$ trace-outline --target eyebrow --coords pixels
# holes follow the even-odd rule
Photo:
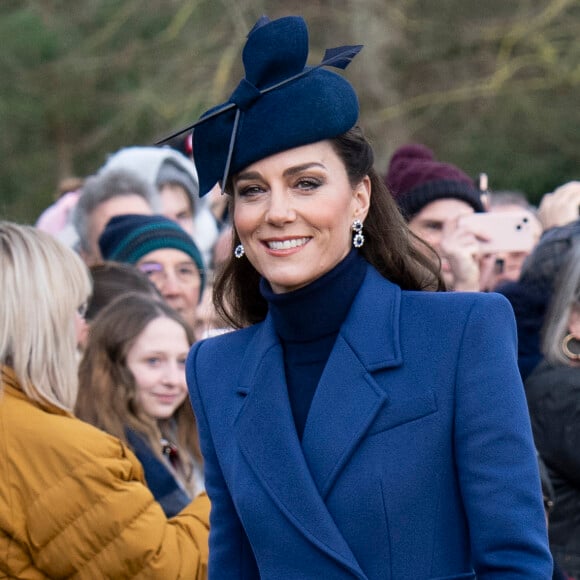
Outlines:
[[[297,174],[314,167],[320,168],[326,170],[326,166],[321,163],[315,162],[310,162],[291,167],[287,169],[283,172],[283,176],[286,177],[291,176]],[[260,173],[256,171],[248,171],[240,173],[235,177],[235,181],[259,179],[262,177]]]

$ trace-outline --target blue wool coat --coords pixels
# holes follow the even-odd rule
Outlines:
[[[512,311],[506,299],[498,294],[409,292],[400,290],[369,266],[366,277],[342,326],[312,402],[301,443],[297,436],[287,394],[282,349],[269,316],[259,325],[197,343],[191,350],[187,364],[188,384],[199,427],[206,472],[206,487],[212,503],[209,572],[211,579],[414,579],[480,579],[550,579],[552,564],[547,541],[539,477],[524,393],[517,367],[515,328]]]

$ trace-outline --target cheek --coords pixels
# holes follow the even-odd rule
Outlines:
[[[163,297],[165,297],[164,288],[162,283],[156,281],[152,281],[152,282],[156,288]]]
[[[257,213],[250,208],[243,205],[236,205],[233,216],[234,225],[239,236],[242,240],[248,236],[257,227],[259,220]]]
[[[190,304],[197,308],[198,303],[199,305],[200,299],[200,289],[201,288],[197,287],[195,289],[191,290],[188,294],[190,302]]]
[[[138,397],[141,393],[147,390],[147,386],[151,379],[151,372],[138,366],[132,365],[128,365],[128,368],[132,375],[135,383],[135,390]]]
[[[187,217],[189,218],[184,218],[178,219],[178,222],[183,229],[192,236],[196,233],[195,230],[195,225],[193,219],[193,217]]]
[[[428,240],[427,232],[422,230],[424,229],[423,228],[416,224],[412,220],[408,223],[408,227],[410,231],[418,237],[424,240]]]
[[[351,197],[345,197],[345,199],[333,199],[317,200],[316,202],[304,207],[300,214],[304,221],[327,237],[332,239],[336,243],[352,239],[352,224],[354,220],[354,212],[350,202]]]
[[[430,244],[435,247],[439,247],[442,237],[442,233],[438,231],[427,230],[419,236],[421,237]]]
[[[180,396],[178,400],[178,405],[177,403],[176,408],[180,407],[186,400],[188,395],[187,387],[186,386],[184,381],[183,387],[181,391]]]

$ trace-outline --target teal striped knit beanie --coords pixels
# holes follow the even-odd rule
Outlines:
[[[201,253],[190,235],[186,232],[175,222],[161,215],[147,215],[127,214],[113,217],[107,224],[99,239],[99,245],[103,259],[124,263],[135,264],[144,256],[154,251],[168,248],[180,250],[192,258],[199,271],[201,280],[201,292],[203,292],[205,281],[205,274]]]

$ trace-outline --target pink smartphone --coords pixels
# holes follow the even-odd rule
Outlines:
[[[535,243],[534,232],[529,213],[516,211],[476,213],[460,217],[459,223],[474,233],[480,241],[483,253],[514,252],[530,252]]]

